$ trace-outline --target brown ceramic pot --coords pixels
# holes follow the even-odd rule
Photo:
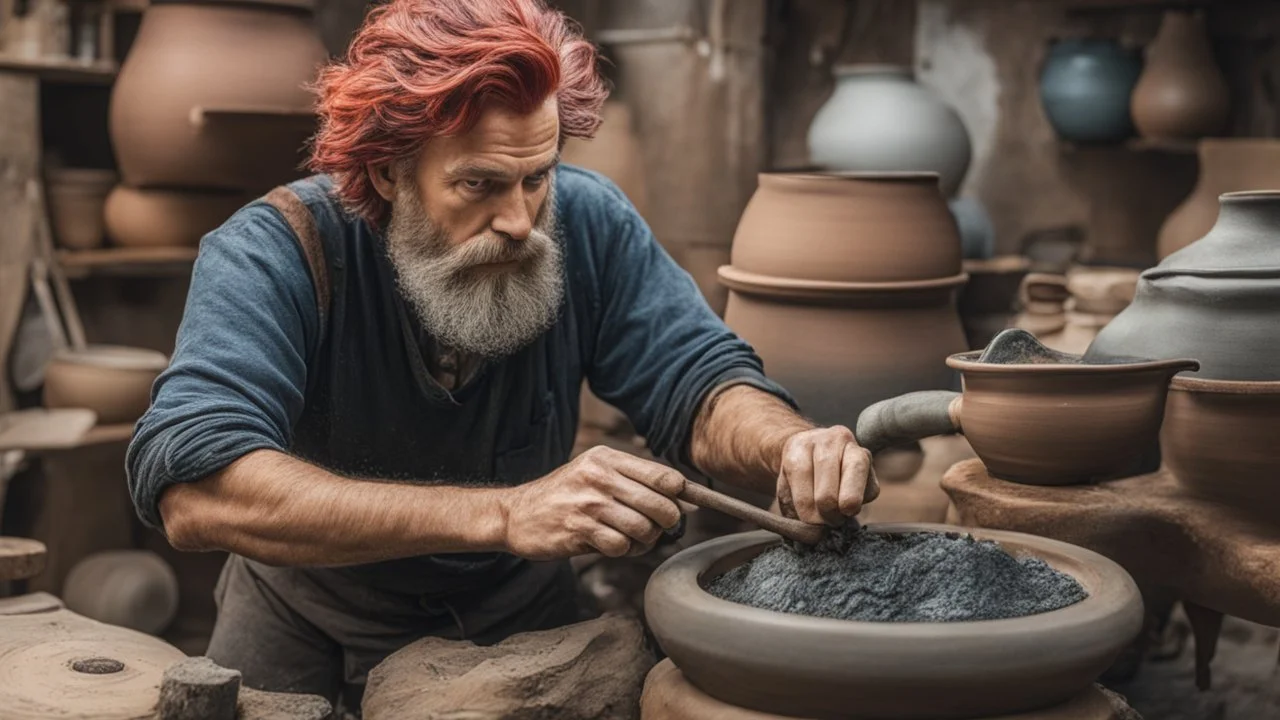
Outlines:
[[[954,374],[944,366],[945,357],[968,347],[954,304],[955,291],[965,282],[965,275],[913,283],[858,284],[787,281],[753,275],[728,266],[719,269],[720,280],[731,290],[725,314],[726,323],[755,349],[763,361],[767,374],[792,392],[805,415],[823,424],[842,424],[851,427],[864,407],[879,400],[913,390],[956,387]]]
[[[158,636],[175,618],[178,606],[178,581],[174,570],[156,554],[145,550],[114,550],[91,554],[71,568],[64,582],[62,596],[67,608],[92,619]]]
[[[938,175],[930,173],[767,173],[759,175],[759,186],[744,211],[733,238],[731,266],[743,272],[791,279],[836,282],[901,282],[953,277],[961,273],[961,243],[958,228],[938,188]]]
[[[1161,437],[1162,454],[1166,466],[1182,484],[1205,498],[1250,512],[1260,513],[1273,522],[1280,501],[1280,382],[1259,382],[1212,380],[1179,376],[1172,381]]]
[[[304,87],[327,57],[307,8],[268,4],[166,2],[153,4],[146,12],[135,41],[115,83],[111,99],[110,124],[112,140],[125,182],[135,187],[204,188],[261,192],[300,176],[303,144],[314,130],[313,97]]]
[[[149,407],[151,387],[156,378],[167,366],[168,360],[162,353],[142,349],[101,345],[91,346],[82,351],[66,350],[57,352],[46,367],[43,400],[47,408],[85,408],[95,411],[99,425],[135,422]]]
[[[1198,145],[1200,169],[1196,186],[1189,197],[1170,214],[1160,229],[1157,251],[1161,260],[1208,233],[1218,217],[1220,195],[1232,192],[1259,190],[1280,190],[1280,140],[1256,138],[1216,138],[1202,140]]]
[[[77,169],[50,170],[47,179],[47,191],[49,211],[55,242],[61,247],[74,250],[93,249],[102,245],[104,238],[104,206],[107,195],[118,179],[114,172],[107,170]]]
[[[867,525],[868,533],[965,532],[1001,543],[1008,551],[1034,555],[1078,580],[1090,596],[1075,605],[1030,617],[978,622],[902,623],[856,622],[779,613],[721,600],[704,591],[708,581],[778,543],[778,536],[765,532],[731,535],[691,547],[670,558],[652,575],[645,592],[645,615],[660,645],[692,684],[715,699],[751,710],[809,718],[844,718],[856,707],[857,716],[885,720],[930,718],[936,720],[997,716],[1063,704],[1088,689],[1141,628],[1144,608],[1135,583],[1118,564],[1094,552],[1068,544],[1024,534],[929,524]]]
[[[1172,10],[1165,12],[1158,34],[1148,48],[1145,66],[1131,98],[1131,110],[1135,125],[1143,137],[1155,139],[1195,139],[1219,133],[1225,126],[1229,115],[1229,92],[1224,78],[1215,61],[1206,31],[1203,13]]]
[[[105,206],[106,229],[112,245],[123,247],[196,247],[204,234],[217,228],[239,209],[255,198],[251,194],[160,190],[142,190],[119,184],[108,197]]]

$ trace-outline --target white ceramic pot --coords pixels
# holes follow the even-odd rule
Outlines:
[[[92,345],[82,351],[64,350],[57,352],[47,365],[45,373],[44,403],[47,408],[86,408],[95,411],[100,425],[135,422],[149,407],[151,386],[159,374],[167,367],[168,361],[164,354],[152,350],[102,345]]]

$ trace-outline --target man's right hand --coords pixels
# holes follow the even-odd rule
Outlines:
[[[661,532],[678,524],[681,512],[673,498],[683,490],[685,479],[680,473],[668,467],[598,445],[542,478],[506,491],[503,501],[506,549],[513,554],[533,560],[549,560],[596,552],[612,557],[640,554],[649,550],[660,536]]]

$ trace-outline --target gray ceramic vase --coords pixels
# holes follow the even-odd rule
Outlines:
[[[925,171],[939,173],[942,194],[950,199],[957,192],[970,164],[972,148],[968,133],[957,112],[930,90],[915,82],[912,70],[908,67],[888,65],[849,65],[835,68],[836,86],[834,93],[819,110],[809,128],[807,139],[811,162],[827,170],[867,172]]]
[[[1134,301],[1099,333],[1084,357],[1088,358],[1131,356],[1162,359],[1184,357],[1199,359],[1202,367],[1196,377],[1215,380],[1270,381],[1280,380],[1280,275],[1280,191],[1231,192],[1220,196],[1220,210],[1216,223],[1206,236],[1169,256],[1157,266],[1142,273]]]
[[[1041,73],[1039,90],[1043,109],[1055,132],[1064,140],[1080,143],[1104,143],[1121,141],[1134,135],[1135,131],[1130,112],[1130,99],[1143,67],[1139,51],[1124,48],[1112,39],[1060,39],[1051,46]]]

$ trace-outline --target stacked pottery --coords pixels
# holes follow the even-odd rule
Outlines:
[[[313,98],[305,87],[327,56],[314,29],[311,0],[213,0],[197,2],[159,0],[147,9],[135,42],[121,70],[111,97],[110,130],[124,182],[108,199],[106,217],[109,235],[117,244],[127,246],[192,245],[248,200],[276,185],[298,177],[305,140],[314,131]]]
[[[1208,233],[1217,218],[1220,195],[1231,192],[1265,189],[1280,189],[1280,140],[1256,138],[1212,138],[1198,142],[1199,176],[1191,195],[1170,214],[1159,231],[1157,253],[1161,260]]]
[[[47,196],[54,238],[59,247],[72,250],[85,250],[100,247],[104,239],[103,219],[105,198],[117,180],[115,173],[108,170],[59,168],[50,170],[47,174]]]
[[[1115,268],[1080,266],[1071,269],[1066,276],[1066,289],[1070,296],[1063,306],[1064,323],[1060,330],[1036,336],[1047,347],[1065,353],[1084,354],[1101,329],[1129,305],[1134,296],[1140,271],[1127,268]]]
[[[1067,141],[1082,143],[1104,143],[1121,141],[1131,136],[1134,130],[1130,112],[1130,99],[1142,69],[1141,56],[1112,40],[1096,38],[1070,38],[1056,41],[1052,44],[1040,76],[1039,89],[1042,106],[1049,121],[1058,136]]]
[[[1013,324],[1016,316],[1016,305],[1021,284],[1031,267],[1031,259],[1020,255],[1006,255],[983,260],[965,260],[962,267],[970,279],[959,295],[958,307],[970,349],[984,348],[996,334]]]
[[[1133,93],[1131,107],[1134,122],[1143,137],[1158,140],[1190,140],[1213,135],[1222,131],[1229,117],[1230,99],[1225,79],[1216,64],[1206,31],[1203,13],[1172,10],[1165,13],[1157,36],[1148,48],[1145,66]]]
[[[1161,357],[1187,356],[1199,359],[1202,367],[1196,377],[1175,377],[1168,399],[1161,444],[1166,467],[1191,491],[1244,512],[1268,513],[1273,524],[1275,504],[1280,496],[1280,407],[1280,319],[1280,191],[1224,193],[1216,223],[1203,238],[1170,255],[1156,267],[1143,272],[1132,304],[1101,331],[1085,356],[1100,359],[1128,356]]]
[[[968,347],[955,305],[955,292],[965,283],[957,228],[938,189],[938,176],[930,173],[761,174],[758,188],[745,209],[735,234],[730,265],[719,268],[720,281],[730,290],[725,321],[760,354],[768,374],[792,392],[805,414],[821,423],[852,425],[863,407],[882,399],[913,390],[952,387],[955,377],[944,365],[945,357]]]
[[[1013,326],[1028,331],[1038,339],[1061,332],[1066,324],[1066,304],[1070,296],[1065,275],[1035,272],[1026,274],[1023,278],[1018,292],[1020,312],[1014,320]]]
[[[970,137],[958,113],[934,93],[916,82],[910,67],[875,64],[858,64],[835,67],[836,91],[816,114],[806,134],[810,161],[824,170],[850,172],[934,172],[940,176],[940,185],[960,228],[965,258],[990,257],[994,244],[991,220],[977,199],[956,197],[971,161],[972,151]]]

